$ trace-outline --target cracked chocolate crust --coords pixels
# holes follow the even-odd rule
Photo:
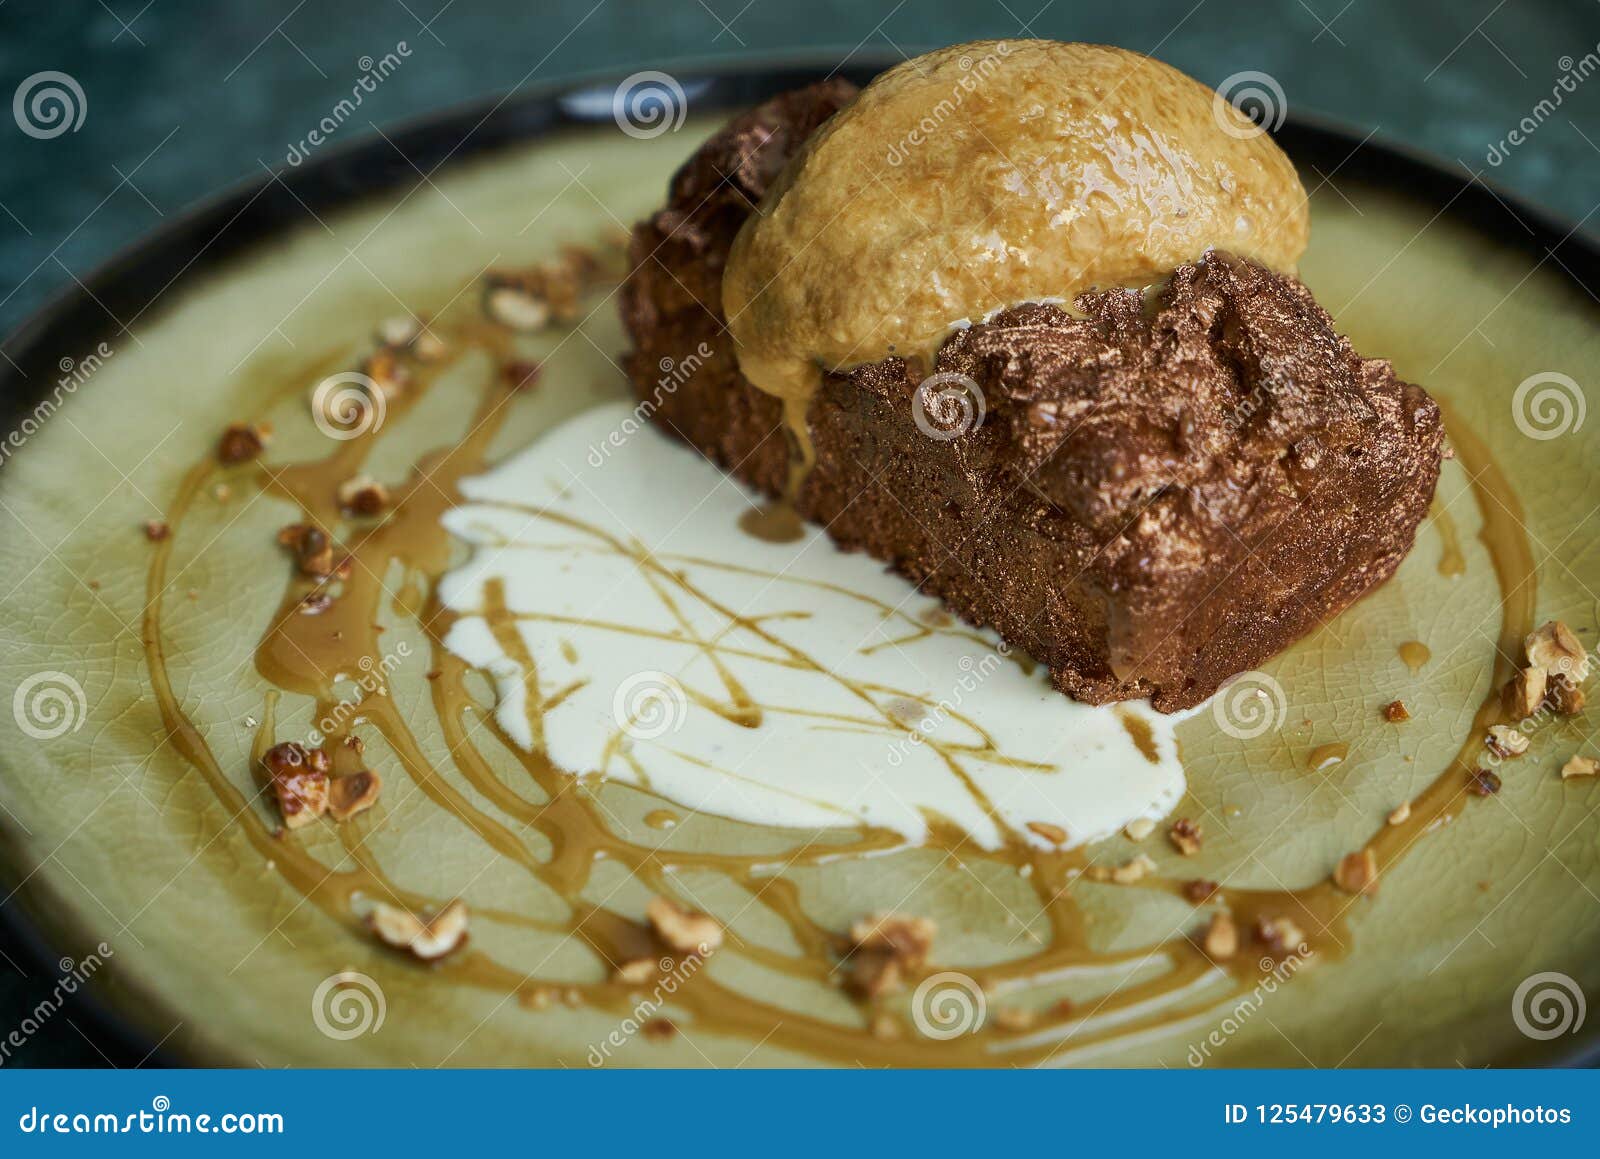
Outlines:
[[[1437,482],[1443,435],[1440,410],[1421,388],[1399,381],[1386,361],[1360,358],[1299,281],[1215,251],[1148,295],[1123,289],[1080,296],[1074,314],[1050,304],[1024,305],[952,334],[927,366],[897,356],[827,377],[808,414],[817,459],[794,504],[845,548],[864,550],[1049,667],[1056,688],[1090,704],[1147,696],[1161,712],[1197,705],[1233,675],[1258,666],[1389,577],[1409,550]],[[776,498],[784,485],[790,454],[779,403],[744,380],[724,325],[719,285],[732,238],[794,149],[854,92],[842,81],[789,93],[736,120],[709,140],[674,177],[667,207],[635,228],[622,317],[635,344],[626,369],[655,421],[758,491]],[[679,386],[662,377],[661,365],[711,350]],[[963,405],[983,419],[946,438]]]

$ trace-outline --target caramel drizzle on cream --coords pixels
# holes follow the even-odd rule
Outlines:
[[[737,855],[638,845],[617,834],[569,774],[507,739],[466,689],[467,667],[441,644],[453,618],[427,593],[450,564],[451,542],[439,516],[461,500],[459,481],[485,469],[487,449],[513,399],[498,366],[507,355],[503,335],[485,326],[436,324],[456,349],[484,364],[482,393],[465,438],[418,460],[385,521],[345,541],[354,565],[337,598],[318,616],[296,614],[306,584],[293,577],[256,653],[258,671],[273,687],[256,752],[273,743],[272,707],[279,692],[311,697],[321,719],[339,703],[331,676],[379,653],[379,614],[387,594],[380,580],[398,565],[414,576],[396,610],[416,618],[431,643],[431,696],[452,769],[490,805],[483,808],[452,786],[388,695],[366,695],[359,713],[388,740],[401,767],[384,773],[429,797],[483,843],[568,903],[565,920],[550,920],[475,906],[473,917],[582,939],[606,978],[621,961],[660,953],[644,924],[583,900],[595,864],[614,860],[660,895],[679,898],[671,874],[689,869],[722,874],[785,925],[797,948],[787,953],[731,936],[723,950],[787,977],[822,984],[835,976],[844,939],[808,916],[795,883],[774,871],[906,851],[898,834],[869,830],[808,840],[783,854]],[[1049,1007],[1026,1031],[1006,1031],[989,1022],[981,1032],[945,1041],[926,1040],[896,1013],[897,1037],[869,1033],[870,1015],[900,1011],[898,1003],[868,1004],[854,1026],[794,1012],[719,982],[714,961],[674,994],[668,1012],[700,1031],[737,1036],[837,1063],[925,1065],[1049,1064],[1206,1015],[1274,965],[1247,936],[1257,920],[1290,918],[1318,955],[1336,959],[1351,949],[1346,920],[1354,899],[1326,880],[1297,890],[1220,889],[1212,899],[1229,909],[1245,938],[1231,961],[1210,962],[1193,937],[1206,921],[1201,909],[1160,943],[1114,952],[1094,949],[1076,890],[1102,888],[1080,878],[1084,855],[1011,846],[986,853],[958,834],[938,829],[931,843],[963,861],[995,861],[1027,877],[1047,928],[1038,947],[1014,959],[967,969],[996,1001],[1072,977],[1118,979],[1103,996],[1074,1008]],[[229,820],[300,898],[362,939],[362,902],[383,899],[418,910],[443,904],[393,881],[363,839],[363,821],[340,828],[348,861],[336,869],[306,851],[296,836],[279,832],[269,804],[242,789],[250,774],[221,766],[172,682],[163,631],[164,599],[173,547],[193,506],[221,469],[210,456],[188,468],[165,516],[176,534],[152,546],[142,641],[157,704],[177,752],[201,777]],[[1499,687],[1534,620],[1535,573],[1517,499],[1481,440],[1457,420],[1447,417],[1452,442],[1468,469],[1502,594],[1502,620],[1491,690]],[[1381,871],[1399,862],[1421,838],[1463,809],[1485,728],[1500,718],[1497,695],[1484,700],[1456,756],[1412,803],[1408,821],[1378,826],[1367,843]],[[475,987],[518,998],[531,1007],[552,990],[617,1017],[632,1010],[640,987],[610,980],[578,984],[546,979],[471,947],[433,967],[438,984]],[[258,484],[330,530],[341,525],[335,497],[339,483],[358,472],[383,435],[376,430],[337,445],[324,457],[257,469]],[[478,744],[499,745],[528,775],[525,787],[505,783]],[[311,360],[283,386],[297,395],[338,366],[338,355]],[[428,391],[439,370],[423,367],[406,395],[391,403],[392,419]],[[1150,876],[1135,885],[1182,894],[1183,882]],[[550,851],[537,855],[518,832],[527,828],[547,838]],[[963,968],[935,954],[934,970]],[[344,733],[328,736],[330,752],[339,753]]]

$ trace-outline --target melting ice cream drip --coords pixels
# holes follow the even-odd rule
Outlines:
[[[632,415],[619,402],[572,418],[490,472],[461,484],[467,502],[444,516],[447,527],[475,549],[468,561],[441,580],[440,599],[459,616],[444,643],[494,680],[500,728],[526,749],[540,748],[560,767],[641,787],[691,810],[758,824],[803,829],[871,826],[923,842],[935,817],[957,826],[986,849],[1017,840],[1048,848],[1059,829],[1073,845],[1108,835],[1137,817],[1161,818],[1174,807],[1186,788],[1173,734],[1176,720],[1137,704],[1095,708],[1073,702],[1008,657],[998,638],[953,622],[940,605],[863,555],[842,553],[815,527],[795,542],[765,543],[739,531],[738,520],[754,501],[735,481],[650,430],[635,433],[615,455],[593,456]]]

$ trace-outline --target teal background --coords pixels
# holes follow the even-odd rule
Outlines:
[[[1267,72],[1283,86],[1290,111],[1319,113],[1438,156],[1464,176],[1500,184],[1590,230],[1600,200],[1600,76],[1590,77],[1497,166],[1486,157],[1552,90],[1570,62],[1600,51],[1600,3],[1595,0],[1288,0],[1242,4],[1226,0],[1161,0],[1090,5],[1076,0],[881,0],[872,3],[831,0],[344,0],[0,0],[0,99],[41,69],[66,72],[82,86],[87,108],[79,131],[44,141],[25,136],[0,105],[0,333],[114,252],[226,184],[265,175],[343,98],[365,71],[361,57],[381,58],[405,41],[411,55],[330,138],[340,145],[419,113],[580,73],[660,68],[677,72],[685,62],[803,53],[828,60],[905,55],[961,40],[1032,35],[1110,43],[1154,54],[1212,85],[1246,69]],[[142,1059],[100,1036],[82,1011],[68,1008],[10,1055],[7,1065],[136,1065]],[[55,981],[0,936],[0,1039],[19,1024]]]

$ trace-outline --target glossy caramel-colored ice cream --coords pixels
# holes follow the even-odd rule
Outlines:
[[[1309,238],[1306,196],[1291,163],[1271,139],[1208,88],[1161,62],[1117,48],[1045,41],[991,41],[957,46],[910,60],[880,77],[815,133],[787,167],[737,237],[723,280],[724,304],[743,372],[756,386],[787,401],[793,428],[825,371],[874,362],[888,355],[928,356],[953,326],[1023,302],[1071,299],[1086,288],[1149,284],[1216,247],[1281,271],[1292,271]]]

